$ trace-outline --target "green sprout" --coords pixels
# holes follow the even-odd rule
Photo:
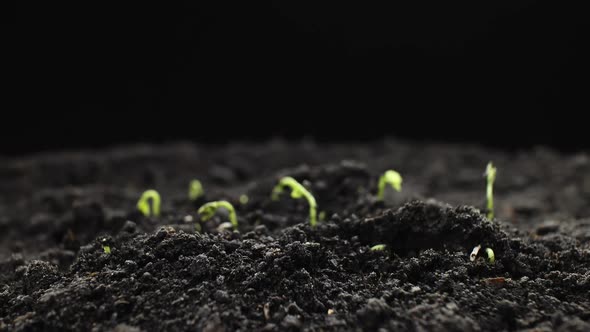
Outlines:
[[[388,184],[397,191],[400,192],[402,185],[402,179],[401,175],[397,172],[393,170],[387,170],[379,179],[377,196],[378,200],[384,200],[384,195],[386,184]]]
[[[319,216],[318,214],[319,221],[324,221],[326,217],[326,212],[324,211],[320,211]]]
[[[138,202],[137,205],[138,210],[145,216],[159,216],[160,212],[160,208],[161,202],[160,196],[158,192],[150,189],[144,192]],[[148,200],[152,199],[152,206],[150,207]]]
[[[381,251],[385,250],[386,246],[385,244],[380,244],[376,245],[370,248],[371,251]]]
[[[288,187],[291,188],[291,198],[296,199],[303,197],[306,199],[309,205],[310,215],[310,226],[315,227],[317,223],[317,219],[316,215],[317,207],[316,200],[309,191],[293,178],[288,176],[282,178],[277,185],[273,188],[271,196],[272,200],[278,200],[280,194],[284,192],[284,187]]]
[[[248,195],[244,194],[242,194],[241,196],[240,194],[239,201],[242,205],[246,205],[249,201],[249,199]]]
[[[493,190],[493,186],[496,176],[496,169],[490,161],[487,165],[485,175],[487,179],[486,195],[487,201],[487,218],[491,220],[494,218],[494,209]]]
[[[495,256],[494,251],[490,248],[486,248],[485,251],[488,257],[488,262],[492,264],[496,263],[495,262]],[[481,248],[481,245],[477,245],[479,246],[474,247],[470,255],[470,261],[475,261],[478,256],[479,252]]]
[[[226,201],[215,201],[213,202],[209,202],[203,205],[199,208],[198,213],[203,221],[206,221],[212,218],[213,216],[219,208],[225,208],[229,213],[229,218],[234,230],[238,230],[238,223],[236,213],[234,208],[230,202]]]
[[[488,259],[489,263],[494,264],[495,262],[495,256],[494,251],[490,248],[486,248],[485,250],[488,256]]]
[[[107,238],[102,238],[101,241],[104,253],[107,254],[111,254],[111,246],[110,248],[111,241]]]
[[[190,201],[196,201],[196,200],[204,195],[204,192],[203,187],[200,181],[196,179],[194,179],[190,182],[189,186],[189,190],[188,195]]]

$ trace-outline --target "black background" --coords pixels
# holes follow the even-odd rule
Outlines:
[[[3,113],[2,154],[20,154],[54,149],[100,147],[129,142],[186,139],[205,142],[225,142],[235,140],[262,140],[277,135],[295,139],[311,136],[321,140],[366,140],[391,135],[418,140],[477,142],[509,148],[545,144],[566,150],[588,148],[586,112],[588,108],[589,55],[586,12],[572,4],[534,1],[409,2],[269,1],[180,1],[131,3],[121,2],[42,3],[19,2],[15,6],[4,53],[8,55],[7,99]]]

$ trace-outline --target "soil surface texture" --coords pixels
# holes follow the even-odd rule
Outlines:
[[[590,154],[562,154],[543,148],[507,152],[480,147],[385,140],[368,144],[317,144],[309,140],[296,143],[277,140],[266,143],[205,146],[186,143],[129,146],[99,151],[49,153],[20,158],[0,158],[0,331],[390,331],[590,331]],[[291,176],[305,186],[316,198],[320,220],[315,228],[309,225],[309,207],[306,199],[292,199],[288,189],[276,200],[271,199],[272,189],[283,176]],[[227,211],[223,209],[204,222],[196,211],[204,202],[226,200],[236,208],[238,231],[232,231]],[[147,189],[157,189],[162,199],[160,216],[145,216],[135,207],[140,196]],[[387,189],[383,200],[376,199],[378,176],[392,168],[403,176],[402,192]],[[483,173],[489,160],[499,169],[494,187],[495,219],[486,218],[486,181]],[[192,202],[187,195],[190,180],[200,179],[205,195]]]

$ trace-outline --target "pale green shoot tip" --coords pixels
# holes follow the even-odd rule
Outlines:
[[[239,200],[240,204],[245,205],[249,202],[249,198],[248,195],[244,194],[242,194],[241,196],[240,194]]]
[[[490,248],[486,248],[485,250],[488,257],[488,259],[489,263],[494,264],[495,262],[495,256],[494,251]]]
[[[382,251],[386,249],[386,245],[384,244],[380,244],[373,246],[369,249],[372,251]]]
[[[384,194],[387,183],[388,184],[397,191],[401,193],[402,185],[402,179],[401,175],[397,172],[393,170],[387,170],[379,179],[377,196],[378,200],[384,200]]]
[[[189,186],[189,190],[188,194],[189,200],[194,201],[203,196],[204,194],[204,190],[202,185],[200,181],[196,179],[194,179],[190,182]]]

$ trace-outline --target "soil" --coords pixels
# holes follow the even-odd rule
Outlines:
[[[156,146],[130,146],[101,151],[51,153],[23,158],[0,158],[0,331],[300,331],[358,331],[395,330],[428,331],[590,331],[590,156],[586,153],[562,154],[543,148],[508,152],[473,146],[446,145],[388,140],[369,144],[316,144],[310,141],[297,143],[233,144],[225,146],[200,146],[184,143]],[[309,226],[307,203],[285,195],[278,201],[270,201],[270,192],[281,176],[294,176],[313,193],[326,218],[314,228]],[[219,212],[212,220],[202,223],[202,233],[196,233],[197,209],[206,201],[226,199],[235,206],[239,222],[239,233],[222,229],[228,215]],[[496,219],[488,220],[485,215],[485,180],[482,175],[489,159],[499,168],[495,188]],[[375,198],[378,175],[387,169],[399,170],[404,179],[402,192],[388,191],[384,202]],[[153,187],[162,195],[162,214],[158,217],[144,217],[135,208],[140,193]],[[187,199],[188,182],[195,177],[202,181],[206,196],[193,203]],[[493,248],[495,263],[488,261],[483,248]],[[483,246],[474,262],[470,258],[473,247]],[[376,244],[386,244],[385,251],[370,250]],[[243,193],[250,198],[245,205],[238,201]]]

